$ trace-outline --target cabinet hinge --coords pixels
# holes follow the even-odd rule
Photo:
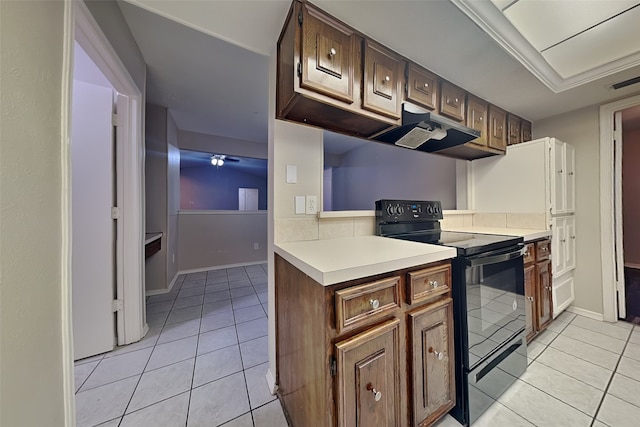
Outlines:
[[[118,207],[112,207],[111,210],[111,215],[112,219],[120,219],[121,215],[121,209]]]
[[[298,14],[298,26],[301,27],[303,22],[303,17],[302,12],[301,10]]]
[[[113,113],[112,116],[112,126],[120,126],[119,117],[117,113]]]
[[[122,311],[123,309],[123,301],[119,299],[117,299],[112,301],[112,311],[115,312]]]
[[[297,65],[297,72],[299,77],[303,76],[302,75],[302,64],[299,62]]]
[[[334,356],[331,356],[330,361],[330,376],[335,376],[337,372],[337,362]]]

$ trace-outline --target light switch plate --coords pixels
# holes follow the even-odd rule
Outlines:
[[[311,215],[315,215],[317,212],[317,196],[306,196],[306,214]]]
[[[305,196],[295,196],[295,214],[305,214]]]
[[[297,183],[297,166],[293,165],[287,165],[286,168],[286,182],[289,183]]]

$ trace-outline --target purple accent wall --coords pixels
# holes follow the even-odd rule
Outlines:
[[[258,206],[259,210],[267,210],[267,171],[259,175],[246,173],[236,170],[231,166],[214,167],[208,165],[203,167],[181,168],[180,175],[180,193],[181,201],[180,210],[238,210],[239,206],[238,199],[238,188],[257,188],[259,192],[259,201]]]

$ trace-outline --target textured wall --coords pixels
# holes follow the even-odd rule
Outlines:
[[[373,210],[375,201],[382,198],[391,199],[440,200],[444,209],[456,209],[456,164],[454,159],[373,142],[348,152],[343,157],[340,167],[333,167],[332,186],[332,210]]]
[[[623,200],[624,262],[634,264],[640,266],[640,221],[638,220],[640,217],[640,168],[637,167],[640,162],[640,129],[636,129],[632,131],[624,131],[623,137],[622,180]]]
[[[259,198],[258,209],[267,210],[267,171],[260,175],[249,174],[225,165],[218,168],[209,165],[204,167],[184,168],[180,170],[180,193],[182,210],[239,210],[238,188],[257,188],[259,192]]]
[[[1,1],[0,6],[0,118],[0,291],[0,426],[64,426],[63,364],[72,365],[63,355],[63,309],[61,305],[63,284],[63,263],[68,261],[65,252],[68,247],[64,211],[69,208],[62,168],[68,159],[68,148],[62,124],[68,116],[62,85],[69,83],[69,73],[63,73],[64,49],[70,52],[72,40],[65,36],[65,7],[70,7],[70,2],[56,1]]]

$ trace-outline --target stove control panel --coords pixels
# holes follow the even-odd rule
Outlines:
[[[378,222],[409,222],[414,221],[437,220],[443,219],[441,204],[439,201],[418,201],[396,200],[385,200],[376,201],[376,218]]]

